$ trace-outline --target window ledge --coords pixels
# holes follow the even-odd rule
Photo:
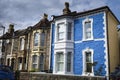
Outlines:
[[[92,38],[90,39],[84,39],[81,41],[91,41],[95,39]]]
[[[84,76],[94,76],[94,73],[85,73],[85,72],[81,75]]]

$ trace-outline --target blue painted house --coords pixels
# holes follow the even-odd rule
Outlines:
[[[63,14],[59,16],[55,16],[51,25],[51,58],[50,69],[53,70],[53,74],[70,74],[88,76],[86,75],[96,76],[94,75],[104,76],[108,76],[110,72],[112,72],[116,66],[120,63],[118,40],[117,30],[117,26],[119,23],[118,19],[117,19],[108,7],[106,6],[91,10],[82,12],[71,12],[71,10],[69,8],[69,3],[66,2],[65,4],[65,8],[63,10]]]

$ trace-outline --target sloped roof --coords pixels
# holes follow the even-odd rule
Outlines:
[[[7,39],[12,38],[12,34],[11,34],[7,32],[7,33],[1,36],[0,35],[0,39]]]
[[[14,37],[13,35],[14,38],[17,37],[27,34],[27,29],[21,29],[23,30],[18,30],[14,32]]]
[[[96,13],[103,11],[110,11],[110,12],[114,17],[117,21],[119,24],[120,22],[119,21],[109,8],[108,6],[104,6],[94,9],[86,11],[80,12],[76,13],[78,12],[72,12],[68,14],[65,14],[57,16],[53,16],[53,19],[58,19],[66,17],[75,17],[84,16]]]
[[[5,39],[16,38],[20,36],[24,35],[28,33],[27,29],[21,29],[23,30],[18,30],[16,31],[12,34],[11,34],[7,32],[5,34],[0,37],[0,39]]]
[[[39,29],[46,28],[50,28],[50,21],[46,18],[42,18],[44,19],[41,19],[38,23],[33,26],[33,29]]]

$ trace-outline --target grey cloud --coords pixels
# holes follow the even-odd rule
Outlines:
[[[15,25],[16,29],[24,28],[30,26],[34,25],[42,18],[43,14],[43,13],[47,13],[49,15],[49,19],[51,15],[58,15],[62,14],[62,10],[64,7],[64,2],[70,2],[70,7],[72,11],[76,11],[80,12],[81,11],[90,9],[98,7],[105,5],[106,5],[107,0],[0,0],[0,21],[3,25],[8,26],[8,24],[13,23],[17,24]]]

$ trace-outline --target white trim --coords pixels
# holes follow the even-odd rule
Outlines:
[[[103,21],[104,27],[103,26],[104,34],[103,34],[105,37],[105,41],[104,48],[105,46],[104,54],[105,52],[105,57],[104,57],[106,61],[105,62],[104,64],[106,65],[105,72],[106,70],[106,76],[109,76],[109,71],[108,64],[109,66],[108,61],[108,48],[107,43],[108,45],[107,38],[107,30],[106,26],[107,28],[106,23],[106,12],[104,12],[103,20],[105,21]]]
[[[93,18],[87,18],[82,21],[83,29],[83,41],[92,40],[93,40]],[[91,23],[91,38],[87,39],[85,37],[85,22],[87,22],[90,21]]]
[[[94,52],[93,49],[85,48],[87,49],[82,50],[83,63],[83,68],[82,75],[85,76],[90,76],[88,75],[93,76],[94,76],[94,69],[93,71],[94,68],[92,66],[92,73],[87,73],[85,72],[86,68],[85,70],[86,66],[85,64],[86,62],[85,61],[86,57],[85,56],[85,52],[89,52],[90,51],[92,55],[91,54],[92,60],[92,64],[93,62],[93,56]]]
[[[93,41],[105,41],[105,39],[104,38],[101,38],[97,39],[93,39]],[[78,41],[73,42],[76,44],[77,43],[81,43],[86,41],[80,40]]]

